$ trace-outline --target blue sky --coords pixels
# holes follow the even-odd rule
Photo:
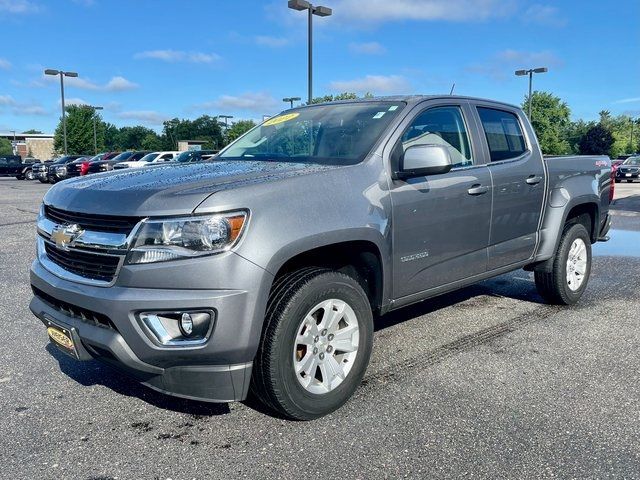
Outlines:
[[[66,81],[67,101],[105,106],[104,119],[119,125],[143,124],[158,130],[167,117],[193,118],[203,114],[230,114],[238,118],[259,119],[284,109],[283,96],[306,96],[306,14],[287,9],[286,0],[251,1],[169,0],[0,0],[0,130],[53,130],[59,118],[59,86],[55,78],[43,76],[43,68],[75,70],[81,77]],[[592,0],[327,0],[322,3],[334,9],[334,16],[315,19],[314,95],[345,91],[370,92],[381,95],[401,93],[448,93],[454,81],[456,93],[520,103],[527,88],[526,78],[513,76],[514,69],[547,66],[550,73],[535,76],[534,88],[553,92],[568,102],[574,118],[596,119],[599,110],[640,115],[640,2],[636,0],[615,0],[607,2]]]

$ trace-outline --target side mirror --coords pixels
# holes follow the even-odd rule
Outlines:
[[[443,174],[448,172],[453,168],[448,148],[442,145],[428,144],[410,146],[400,158],[399,170],[395,176],[399,179],[403,179],[428,175]]]

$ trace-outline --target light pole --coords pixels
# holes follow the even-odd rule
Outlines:
[[[103,110],[103,106],[88,106],[88,107],[93,109],[93,125],[94,143],[94,147],[95,155],[97,155],[97,137],[96,118],[97,116],[96,111],[99,110]]]
[[[283,102],[289,102],[290,104],[290,108],[293,108],[293,102],[295,101],[299,101],[302,99],[299,97],[285,97],[284,99],[283,97]]]
[[[528,105],[528,113],[529,121],[531,121],[532,103],[532,78],[534,73],[544,73],[548,72],[548,67],[540,67],[532,69],[524,70],[519,70],[515,71],[515,76],[524,76],[529,75],[529,84]]]
[[[61,95],[61,104],[62,112],[63,128],[64,148],[64,152],[67,156],[67,144],[66,121],[65,107],[64,96],[64,83],[63,79],[65,76],[70,77],[78,77],[78,74],[75,72],[66,72],[61,70],[47,69],[44,71],[45,75],[53,75],[51,76],[60,75]]]
[[[234,116],[230,115],[219,115],[216,117],[224,119],[225,125],[225,131],[228,130],[228,119],[234,118]]]
[[[312,18],[314,14],[321,17],[326,17],[332,15],[332,9],[324,6],[315,6],[304,0],[289,0],[288,3],[289,8],[299,11],[308,10],[308,103],[311,104],[312,100],[312,44],[313,46],[312,37]]]

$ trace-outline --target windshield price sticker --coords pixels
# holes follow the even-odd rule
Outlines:
[[[277,116],[275,117],[270,119],[263,123],[263,126],[270,126],[279,124],[293,119],[299,116],[299,113],[290,113],[285,115]]]
[[[373,117],[373,119],[378,119],[384,116],[386,112],[382,111],[381,112],[377,112]]]

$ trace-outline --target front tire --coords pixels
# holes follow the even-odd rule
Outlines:
[[[350,398],[360,383],[368,365],[373,341],[373,317],[369,300],[361,285],[350,276],[326,269],[310,267],[287,274],[275,282],[268,304],[263,335],[254,364],[252,383],[252,393],[264,403],[284,416],[296,420],[309,420],[321,417],[339,408]]]
[[[562,305],[572,305],[578,301],[586,288],[590,274],[592,257],[590,237],[583,224],[566,224],[553,261],[551,272],[535,271],[535,281],[538,292],[547,303]]]
[[[35,175],[34,175],[33,171],[29,170],[25,173],[25,179],[31,181],[35,179]]]

